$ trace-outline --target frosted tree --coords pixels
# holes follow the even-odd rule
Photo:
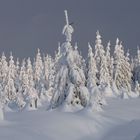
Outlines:
[[[114,53],[114,81],[116,78],[116,76],[118,72],[117,71],[118,69],[117,68],[121,67],[119,66],[120,64],[121,63],[117,61],[120,60],[120,56],[119,56],[121,53],[122,52],[119,44],[119,40],[117,37],[116,42]],[[124,54],[123,55],[124,57]],[[122,56],[121,55],[121,57],[122,57]]]
[[[97,86],[96,83],[97,77],[96,79],[97,70],[96,63],[92,49],[90,44],[88,42],[88,52],[87,67],[88,67],[87,70],[87,86],[90,93],[90,98],[88,108],[88,110],[93,111],[100,111],[101,109],[100,101],[101,99],[101,95],[100,91],[99,91]]]
[[[48,81],[48,87],[50,94],[52,94],[53,90],[54,83],[55,73],[55,68],[54,64],[55,66],[54,61],[50,55],[49,57],[48,62],[49,74],[48,79],[49,83]],[[53,95],[51,95],[51,96],[52,96]]]
[[[47,88],[48,90],[50,86],[51,87],[53,85],[54,77],[54,70],[55,72],[54,65],[54,61],[50,55],[47,55],[44,59],[44,67],[45,75],[45,79],[47,83]]]
[[[125,93],[130,94],[131,88],[131,77],[132,75],[130,66],[128,54],[127,55],[125,58],[123,47],[121,43],[119,44],[118,44],[119,42],[118,38],[116,42],[115,53],[114,51],[115,55],[115,71],[116,69],[115,74],[115,83],[118,89],[122,91],[124,92],[122,93],[127,92]]]
[[[14,83],[14,81],[9,72],[8,74],[5,88],[4,87],[4,91],[6,95],[9,102],[14,101],[15,101],[16,97],[16,89]]]
[[[71,42],[71,37],[72,33],[70,29],[69,31],[67,28],[67,34],[64,34],[66,37],[66,42],[62,44],[60,51],[60,56],[61,56],[57,62],[58,62],[60,67],[59,68],[57,72],[56,70],[56,75],[54,83],[54,93],[51,102],[51,107],[54,108],[62,104],[68,108],[82,106],[80,107],[84,106],[84,107],[88,104],[89,96],[88,90],[85,86],[86,79],[85,78],[84,72],[79,66],[79,61],[77,61],[77,56],[74,54],[78,54],[78,58],[79,57],[79,53],[76,47],[74,50],[73,48],[70,42]],[[64,33],[66,27],[68,28],[68,18],[67,13],[65,10],[66,21],[66,25],[65,27],[64,25],[63,33]],[[70,34],[70,38],[69,36]]]
[[[129,92],[131,91],[131,87],[132,81],[131,82],[132,74],[131,69],[130,60],[129,55],[130,57],[129,51],[128,51],[125,57],[125,61],[124,68],[125,66],[124,70],[125,69],[126,83],[126,87]],[[130,94],[130,96],[131,96],[131,95]]]
[[[16,62],[15,69],[15,84],[16,92],[18,92],[19,91],[21,87],[20,86],[19,74],[20,70],[19,61],[18,57]]]
[[[27,59],[27,63],[26,76],[25,74],[27,81],[27,91],[28,89],[27,94],[27,99],[29,103],[30,107],[34,109],[38,107],[38,95],[36,89],[33,87],[35,86],[33,78],[33,71],[31,62],[30,58]]]
[[[54,87],[55,72],[56,70],[54,69],[58,69],[56,65],[54,64],[58,64],[57,61],[58,59],[56,58],[55,57],[56,61],[49,55],[47,54],[45,58],[44,56],[44,64],[45,80],[43,84],[42,82],[41,89],[41,94],[44,96],[41,98],[47,99],[47,101],[50,101],[51,100],[54,88],[53,85]],[[59,58],[59,56],[57,57]]]
[[[29,92],[29,83],[26,67],[26,62],[24,58],[22,61],[22,63],[20,68],[19,77],[19,84],[20,86],[19,90],[17,94],[17,104],[19,108],[20,109],[21,109],[27,104],[25,103],[30,103]]]
[[[110,82],[112,83],[110,83],[112,87],[114,79],[114,59],[115,58],[111,57],[109,70],[110,72],[110,79],[111,77]]]
[[[90,89],[96,86],[96,79],[97,81],[96,76],[97,71],[96,64],[96,63],[92,49],[89,43],[88,44],[88,61],[87,59],[88,66],[88,70],[87,74],[88,72],[87,86],[89,89]]]
[[[98,30],[96,33],[95,49],[95,57],[97,69],[98,70],[97,77],[99,81],[100,77],[99,79],[100,75],[99,72],[100,70],[101,62],[103,58],[102,58],[105,54],[104,48],[102,44],[101,36]]]
[[[15,79],[15,66],[12,54],[11,52],[10,57],[9,64],[7,77],[4,89],[4,91],[6,95],[8,100],[11,102],[15,101],[16,97],[16,90],[14,81]]]
[[[101,60],[100,74],[100,85],[105,86],[110,86],[110,79],[109,70],[107,65],[107,61],[105,56],[101,56],[104,58]]]
[[[38,96],[37,90],[33,87],[28,87],[27,98],[26,99],[29,104],[28,103],[29,107],[28,105],[29,109],[36,109],[38,106],[38,99],[39,101]]]
[[[44,79],[42,78],[44,77],[43,74],[43,68],[44,70],[43,65],[42,59],[39,48],[38,50],[35,61],[34,68],[34,73],[35,87],[39,93],[40,91],[41,83]]]
[[[13,58],[12,53],[10,54],[9,67],[8,71],[10,74],[11,78],[15,79],[16,69]]]
[[[23,59],[22,62],[19,74],[19,81],[21,82],[19,82],[21,89],[20,89],[22,94],[25,95],[27,90],[27,82],[26,69],[26,65],[25,67],[26,63],[25,59]]]
[[[110,85],[112,85],[113,79],[113,65],[114,61],[113,63],[113,57],[111,57],[110,52],[110,45],[111,47],[110,40],[107,45],[106,52],[106,57],[107,65],[109,73],[110,79]]]
[[[34,87],[33,75],[33,71],[32,64],[30,58],[27,59],[27,64],[26,73],[28,76],[28,83],[29,81],[28,86],[33,87]]]
[[[3,90],[4,88],[6,84],[5,85],[6,81],[6,80],[8,72],[8,64],[4,53],[2,53],[1,64],[0,74],[1,72],[0,77],[0,78],[2,85]]]
[[[110,83],[111,83],[111,77],[109,71],[109,69],[107,63],[106,56],[102,56],[103,59],[101,61],[100,76],[100,88],[102,95],[103,93],[102,97],[102,101],[100,102],[103,102],[103,105],[105,101],[106,103],[105,99],[105,96],[112,97],[113,95],[113,94]]]
[[[25,107],[26,103],[24,100],[24,98],[20,92],[17,92],[17,96],[16,103],[19,110],[21,110]]]
[[[49,76],[49,55],[47,54],[45,58],[44,56],[44,71],[46,84],[46,85],[48,89]]]
[[[110,45],[111,47],[110,41],[109,41],[106,48],[106,56],[108,67],[110,64],[111,59],[110,52]]]

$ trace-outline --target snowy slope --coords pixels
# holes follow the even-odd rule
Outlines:
[[[104,107],[104,111],[100,113],[95,113],[91,114],[90,112],[82,111],[75,113],[70,113],[62,112],[59,110],[51,111],[39,110],[24,112],[6,112],[5,115],[6,119],[4,122],[0,122],[0,139],[3,140],[41,140],[98,140],[140,140],[140,108],[139,110],[140,103],[140,99],[120,100],[108,100],[108,106]]]
[[[140,99],[133,99],[129,100],[114,100],[110,102],[110,106],[106,107],[105,110],[104,115],[109,118],[114,118],[116,120],[120,120],[116,126],[113,126],[113,129],[109,130],[107,134],[105,134],[104,139],[107,140],[140,140],[140,107],[139,109],[140,103]]]

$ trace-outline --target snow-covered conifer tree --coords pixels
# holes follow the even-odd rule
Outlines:
[[[18,57],[16,62],[15,69],[15,84],[16,92],[18,92],[21,87],[20,86],[19,74],[20,70],[19,71],[20,67],[19,65],[19,61]]]
[[[114,59],[115,58],[111,57],[110,66],[110,73],[111,81],[110,82],[112,83],[110,83],[112,87],[114,79]]]
[[[58,61],[60,67],[56,73],[56,75],[54,83],[54,92],[53,97],[51,101],[51,107],[54,108],[62,104],[67,107],[82,106],[80,107],[88,105],[89,95],[87,88],[85,86],[86,79],[85,78],[84,72],[79,66],[79,58],[79,53],[76,47],[74,50],[71,44],[71,39],[73,31],[74,31],[71,25],[69,25],[68,20],[67,11],[65,11],[66,21],[66,25],[65,25],[62,33],[66,36],[66,42],[62,44],[60,51],[61,54],[59,55],[61,56]],[[77,56],[75,55],[76,53],[77,55]]]
[[[39,92],[40,92],[40,88],[41,84],[42,81],[44,76],[43,75],[43,65],[42,58],[40,52],[40,50],[38,49],[35,61],[34,69],[34,73],[35,87],[38,91]]]
[[[28,85],[31,87],[34,87],[33,74],[33,70],[30,58],[27,59],[27,64],[26,73],[28,76],[28,83],[29,81]]]
[[[5,54],[3,52],[2,55],[1,61],[1,65],[0,74],[1,72],[0,77],[2,85],[3,90],[4,88],[6,84],[5,85],[6,81],[6,80],[8,72],[8,65]]]
[[[92,49],[89,43],[88,44],[88,63],[87,61],[88,65],[88,69],[87,72],[88,70],[87,74],[88,72],[87,86],[89,89],[90,89],[96,86],[96,74],[97,72],[96,63],[93,52],[92,53]]]
[[[58,64],[57,62],[57,58],[56,59],[56,61],[54,61],[54,60],[51,56],[47,54],[46,58],[45,56],[44,59],[44,67],[45,77],[45,81],[46,82],[42,83],[41,88],[41,93],[44,97],[41,98],[45,98],[48,100],[46,101],[50,101],[51,100],[54,88],[53,86],[54,86],[55,70],[56,69],[58,69],[56,65],[54,64]],[[56,53],[56,57],[58,56],[57,55]]]
[[[49,55],[47,53],[46,58],[44,55],[44,71],[46,84],[46,85],[48,89],[48,84],[49,80],[48,82],[49,76]]]
[[[127,93],[130,97],[129,93],[130,95],[131,89],[131,79],[132,75],[130,66],[128,54],[127,55],[125,58],[123,47],[121,42],[119,45],[119,41],[117,38],[114,54],[115,52],[115,83],[118,89],[123,91],[124,93],[124,91],[127,92]]]
[[[110,42],[111,41],[109,41],[106,48],[106,54],[107,64],[109,67],[111,59],[110,52],[110,44],[111,46]]]
[[[7,78],[6,79],[5,88],[4,86],[4,91],[6,95],[8,100],[11,101],[15,101],[16,97],[16,90],[14,81],[15,79],[15,66],[12,54],[11,52],[10,57],[9,64]]]
[[[88,54],[87,65],[88,63],[87,68],[88,66],[87,71],[87,86],[90,94],[90,98],[88,108],[88,110],[94,111],[97,110],[95,111],[100,111],[101,109],[100,101],[101,99],[101,94],[96,84],[96,76],[97,72],[96,63],[92,49],[89,43],[88,44]]]
[[[110,77],[110,85],[112,85],[113,79],[113,65],[114,61],[113,63],[113,57],[111,57],[110,52],[110,45],[111,47],[110,40],[107,45],[106,52],[106,57],[107,65]]]
[[[110,78],[109,71],[107,63],[106,56],[102,56],[103,59],[101,61],[100,74],[100,85],[105,86],[110,86]]]
[[[38,95],[36,89],[33,87],[35,86],[33,78],[33,71],[31,61],[29,57],[27,60],[27,61],[26,78],[27,76],[27,91],[28,89],[27,93],[27,97],[30,107],[34,109],[38,107]]]
[[[54,85],[52,84],[54,84],[55,72],[54,61],[51,56],[49,56],[48,61],[49,74],[48,79],[49,83],[48,81],[48,89],[52,90],[52,89]]]
[[[102,44],[101,36],[98,30],[96,33],[95,49],[95,57],[97,69],[98,71],[97,75],[98,81],[100,78],[100,74],[99,71],[100,73],[101,61],[103,58],[102,58],[105,54],[104,48]],[[97,82],[99,83],[99,81]]]
[[[126,87],[129,92],[131,91],[131,87],[132,81],[131,82],[132,74],[130,62],[130,60],[129,55],[130,57],[129,51],[128,51],[125,57],[125,65],[124,63],[125,67],[125,69],[126,73],[125,71],[126,81]]]
[[[19,77],[20,85],[21,89],[20,89],[22,94],[25,95],[27,91],[27,82],[26,69],[26,62],[24,58],[22,61],[22,63],[20,68]]]

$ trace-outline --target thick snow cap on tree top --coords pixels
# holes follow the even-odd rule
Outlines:
[[[67,11],[68,10],[63,11],[65,12],[66,24],[63,29],[62,34],[64,34],[66,37],[66,42],[71,42],[72,38],[72,34],[74,31],[73,27],[69,24],[68,16]]]

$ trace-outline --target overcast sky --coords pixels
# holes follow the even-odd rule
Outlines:
[[[30,56],[30,58],[34,56],[37,48],[40,48],[42,52],[47,53],[53,54],[57,47],[59,40],[61,43],[64,41],[64,37],[62,35],[62,29],[65,23],[64,10],[67,9],[69,16],[69,20],[74,23],[74,27],[75,31],[73,37],[73,43],[78,41],[79,50],[81,50],[83,54],[87,53],[87,42],[91,42],[92,46],[94,46],[95,40],[95,36],[96,30],[99,30],[102,36],[104,46],[111,39],[112,49],[114,48],[115,41],[118,36],[127,50],[129,47],[131,54],[136,53],[136,49],[140,42],[140,0],[0,0],[0,52],[5,51],[7,55],[11,50],[15,56],[21,58]]]

